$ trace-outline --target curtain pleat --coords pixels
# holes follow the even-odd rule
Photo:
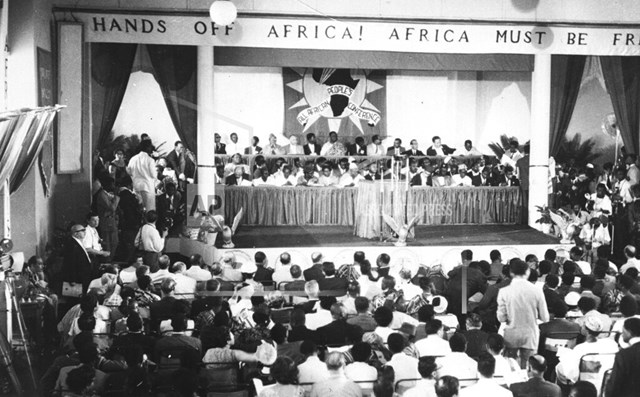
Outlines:
[[[601,56],[600,60],[607,89],[611,99],[620,133],[624,144],[627,149],[627,153],[639,154],[640,112],[640,57],[636,56]]]
[[[112,129],[124,97],[132,69],[138,44],[92,43],[91,48],[91,67],[93,80],[104,89],[100,90],[92,90],[92,103],[101,104],[101,117],[93,121],[100,123],[99,135],[94,144],[94,149],[101,149],[108,145]]]
[[[550,155],[555,156],[559,150],[563,139],[566,134],[577,100],[582,80],[586,60],[586,56],[568,55],[553,55],[551,59],[551,76],[550,141]]]
[[[168,110],[174,126],[180,138],[190,150],[197,153],[197,47],[193,46],[161,45],[147,45],[148,52],[154,71],[154,76],[160,87]]]
[[[50,132],[53,121],[57,113],[54,108],[48,108],[45,110],[37,112],[36,117],[31,125],[23,142],[19,156],[11,175],[10,186],[11,193],[17,191],[24,181],[34,164],[44,144],[46,135]]]

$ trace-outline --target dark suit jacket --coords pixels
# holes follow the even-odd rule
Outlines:
[[[248,147],[244,149],[244,154],[248,155],[252,154],[251,152],[251,148],[253,147]],[[262,148],[258,146],[256,146],[253,154],[256,154],[261,152],[262,150]]]
[[[303,271],[303,274],[305,281],[315,280],[317,281],[324,278],[324,274],[322,270],[322,264],[316,264],[311,267],[310,268]]]
[[[337,291],[337,296],[341,296],[345,294],[347,290],[348,284],[348,280],[336,277],[329,278],[325,278],[318,280],[319,288],[320,291]]]
[[[543,287],[543,292],[549,311],[556,307],[563,307],[567,310],[567,305],[557,292],[556,292],[546,287]]]
[[[606,396],[625,397],[638,396],[640,389],[640,378],[638,375],[640,372],[640,342],[618,352],[615,358],[613,369],[609,383],[608,383]]]
[[[347,145],[347,155],[359,155],[366,156],[367,154],[367,150],[366,145],[361,147],[354,143],[355,144],[351,144]]]
[[[456,149],[455,148],[451,148],[446,145],[442,144],[444,145],[441,145],[443,152],[445,155],[449,155],[454,153]],[[426,155],[429,156],[437,156],[437,152],[431,145],[427,150]]]
[[[423,186],[424,178],[425,180],[425,175],[421,173],[417,173],[410,181],[410,186]],[[428,186],[432,186],[432,179],[430,174],[426,179],[426,185]]]
[[[262,283],[263,282],[267,282],[270,286],[272,282],[273,281],[272,276],[274,272],[272,269],[266,268],[263,266],[258,266],[253,278],[255,280],[254,281]]]
[[[350,345],[361,340],[363,334],[363,330],[359,326],[347,323],[345,320],[336,320],[324,326],[317,329],[318,342],[321,344],[331,345],[335,346]]]
[[[394,147],[392,146],[393,147],[389,147],[388,146],[386,155],[389,156],[393,156],[394,154]],[[404,147],[400,146],[399,151],[400,155],[402,155],[406,150]]]
[[[176,191],[171,200],[164,194],[156,197],[156,210],[158,215],[157,228],[161,232],[168,228],[165,219],[168,216],[174,219],[174,223],[180,216],[180,207],[182,200],[180,193]],[[169,209],[171,204],[173,204],[173,214],[169,215]]]
[[[214,153],[217,154],[227,154],[226,151],[226,144],[222,143],[220,143],[220,147],[218,148],[214,143]]]
[[[445,295],[449,303],[448,308],[448,312],[458,315],[461,314],[462,306],[462,266],[458,266],[448,273],[449,281]],[[485,293],[487,288],[487,278],[480,270],[473,268],[467,268],[467,297],[471,297],[478,292]]]
[[[320,155],[322,145],[316,142],[314,150],[315,154]],[[306,145],[303,145],[304,154],[306,155],[310,155],[312,153],[308,144],[304,144]]]
[[[510,389],[514,397],[561,397],[562,393],[560,387],[541,378],[530,378],[528,381],[519,383],[511,384]]]
[[[316,332],[308,329],[306,326],[296,326],[291,328],[291,330],[288,334],[288,342],[290,343],[299,341],[310,340],[315,340]]]
[[[233,185],[237,185],[237,179],[235,175],[234,174],[230,174],[232,175],[227,176],[226,181],[226,185],[229,186]],[[244,175],[243,173],[243,179],[249,181],[251,181],[252,180],[250,176],[250,175],[245,173]]]
[[[149,305],[150,311],[150,327],[152,331],[158,331],[161,321],[171,319],[174,315],[178,313],[179,308],[179,304],[178,300],[174,297],[170,296],[166,296],[159,301],[153,302]],[[186,305],[190,305],[187,301],[179,303],[183,303]],[[186,312],[188,315],[189,311]]]
[[[91,280],[92,270],[91,262],[85,251],[78,241],[70,237],[64,247],[63,254],[63,281],[79,283],[83,283],[83,291],[86,291]]]
[[[166,157],[167,165],[171,167],[176,173],[179,177],[179,158],[174,149]],[[191,160],[186,154],[182,154],[185,158],[185,166],[184,173],[187,178],[193,178],[195,173],[195,164]]]
[[[411,157],[412,156],[424,156],[424,154],[422,151],[418,150],[414,154],[412,149],[410,149],[405,151],[401,154],[403,155]]]
[[[499,174],[493,181],[492,186],[497,186],[504,185],[507,183],[507,179],[505,175],[503,174]],[[511,186],[520,186],[520,182],[517,177],[514,174],[511,178]]]
[[[481,353],[487,351],[486,347],[486,343],[489,335],[487,332],[481,330],[472,329],[463,333],[467,339],[467,348],[466,353],[472,358],[477,359]]]
[[[490,177],[486,178],[484,182],[483,183],[482,178],[480,174],[479,175],[472,177],[472,182],[473,186],[490,186],[492,185],[492,181]]]

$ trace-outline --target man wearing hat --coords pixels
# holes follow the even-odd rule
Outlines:
[[[352,187],[357,186],[360,181],[365,178],[359,173],[358,165],[354,162],[350,162],[348,169],[348,172],[343,173],[340,177],[339,182],[339,187]]]
[[[472,180],[467,174],[467,168],[465,164],[460,164],[458,167],[458,173],[452,176],[451,186],[458,186],[469,187],[473,186]]]
[[[543,377],[547,367],[547,363],[544,357],[538,355],[534,355],[529,358],[527,368],[527,374],[530,379],[525,382],[511,384],[510,389],[515,397],[539,396],[556,397],[561,397],[562,393],[560,387],[553,383],[546,381]]]
[[[579,378],[582,380],[588,380],[595,384],[598,389],[602,385],[602,380],[598,370],[585,371],[581,374],[580,362],[583,358],[586,362],[582,365],[587,368],[591,367],[589,361],[596,365],[601,365],[601,368],[610,368],[613,366],[614,356],[619,350],[618,346],[614,340],[609,338],[599,338],[601,332],[609,330],[603,322],[597,317],[588,317],[583,325],[587,332],[585,343],[577,344],[573,349],[559,348],[558,355],[560,361],[556,369],[558,383],[568,384],[575,383]],[[588,354],[597,354],[601,356],[589,357]]]

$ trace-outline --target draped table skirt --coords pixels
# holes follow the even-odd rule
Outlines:
[[[232,219],[241,208],[245,208],[242,224],[269,226],[291,225],[295,226],[312,225],[328,225],[355,226],[354,233],[361,237],[370,238],[379,237],[382,211],[397,219],[399,223],[404,218],[405,210],[409,220],[415,216],[419,217],[417,224],[421,225],[488,224],[512,224],[519,223],[521,218],[521,192],[519,187],[453,187],[449,188],[411,187],[406,194],[404,188],[390,182],[361,182],[357,188],[317,187],[273,187],[267,186],[253,187],[225,186],[225,219]]]

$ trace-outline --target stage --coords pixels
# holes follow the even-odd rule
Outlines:
[[[381,247],[394,246],[388,242],[382,242],[378,239],[366,239],[355,236],[351,226],[245,226],[241,225],[233,240],[237,248],[269,248],[292,247],[351,247],[358,246],[363,247],[370,246]],[[467,246],[490,245],[512,246],[517,245],[559,245],[558,239],[535,230],[525,225],[441,225],[437,226],[415,226],[416,239],[408,241],[408,247],[439,246],[450,246],[463,245]]]

